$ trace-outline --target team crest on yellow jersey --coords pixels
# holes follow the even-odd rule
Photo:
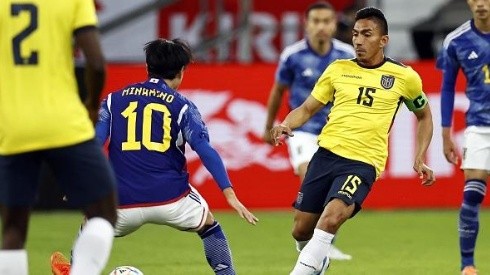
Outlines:
[[[393,87],[395,79],[395,77],[391,75],[382,75],[381,80],[381,86],[386,89],[389,89]]]

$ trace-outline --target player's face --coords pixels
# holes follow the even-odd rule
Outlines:
[[[380,62],[383,57],[383,47],[387,44],[388,40],[388,35],[383,35],[380,27],[375,21],[368,19],[361,19],[357,20],[353,28],[352,35],[353,46],[354,46],[358,62],[364,65],[376,65],[376,62]]]
[[[467,0],[467,2],[470,8],[472,13],[475,20],[485,20],[489,19],[490,15],[490,0]]]
[[[330,41],[334,34],[336,30],[336,16],[333,10],[327,9],[312,9],[309,13],[305,21],[305,27],[307,36],[311,43],[325,43]]]

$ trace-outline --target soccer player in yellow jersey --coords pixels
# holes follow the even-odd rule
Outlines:
[[[328,252],[331,242],[341,225],[359,211],[374,182],[384,169],[387,157],[388,135],[397,112],[403,102],[415,115],[418,122],[416,152],[413,167],[421,179],[423,185],[432,185],[435,180],[433,172],[424,162],[424,157],[432,137],[433,128],[432,117],[427,98],[422,90],[421,79],[413,69],[386,57],[383,51],[389,40],[387,22],[381,10],[369,6],[357,12],[353,29],[353,43],[357,58],[348,60],[338,60],[329,65],[315,86],[311,94],[301,106],[290,112],[282,123],[271,130],[272,138],[279,144],[281,135],[292,136],[291,131],[304,123],[314,114],[330,101],[333,105],[328,121],[319,136],[319,149],[312,158],[295,204],[293,236],[297,241],[309,240],[308,244],[304,247],[291,274],[320,274],[329,266]]]
[[[93,126],[88,114],[96,118],[99,102],[99,96],[104,84],[105,74],[105,62],[100,48],[93,0],[32,0],[28,1],[2,0],[0,4],[0,153],[0,207],[2,222],[2,246],[0,252],[0,274],[24,275],[28,273],[27,254],[25,248],[30,209],[36,197],[40,167],[43,162],[47,163],[53,171],[62,190],[67,196],[70,203],[83,209],[88,221],[74,247],[74,259],[71,274],[100,274],[106,263],[110,253],[114,233],[113,228],[116,219],[115,204],[115,179],[109,164],[95,138]],[[84,105],[79,98],[73,68],[73,41],[82,49],[87,59],[87,71],[86,80],[89,96]]]

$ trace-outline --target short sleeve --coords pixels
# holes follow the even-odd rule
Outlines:
[[[72,1],[76,1],[74,18],[73,29],[76,30],[83,27],[90,26],[96,26],[97,24],[97,19],[94,1],[92,0],[69,0]]]
[[[324,104],[327,104],[328,102],[332,102],[333,100],[334,89],[332,81],[333,72],[334,72],[335,63],[332,63],[323,73],[315,85],[311,94],[313,97]]]
[[[409,99],[414,99],[420,95],[423,92],[422,87],[422,82],[420,77],[417,72],[410,68],[409,73],[406,80],[406,87],[405,85],[406,90],[406,94],[404,94],[404,98]]]
[[[419,110],[423,108],[428,104],[428,100],[425,94],[422,89],[422,82],[420,77],[417,72],[410,68],[409,69],[405,85],[405,92],[403,96],[405,103],[410,111],[414,111]]]

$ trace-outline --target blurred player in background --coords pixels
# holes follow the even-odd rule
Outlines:
[[[328,121],[319,136],[319,148],[312,158],[295,205],[293,236],[298,239],[310,233],[305,228],[314,231],[312,238],[303,249],[291,274],[319,274],[327,268],[329,263],[328,253],[333,238],[343,223],[359,211],[373,184],[384,169],[388,153],[388,135],[402,100],[415,115],[418,121],[417,132],[417,142],[413,167],[421,179],[423,185],[431,185],[435,179],[432,170],[424,164],[424,158],[432,136],[432,117],[427,98],[422,90],[422,84],[419,76],[413,69],[384,56],[384,48],[388,42],[388,27],[384,14],[378,9],[370,7],[358,10],[353,31],[353,43],[356,53],[356,59],[334,61],[320,77],[311,94],[301,106],[290,112],[282,123],[271,130],[272,137],[277,145],[282,135],[294,136],[292,130],[301,126],[329,102],[334,103]],[[313,213],[322,215],[316,224],[310,225],[314,220],[310,218]]]
[[[105,81],[105,63],[101,50],[96,26],[97,20],[92,0],[15,1],[8,0],[0,2],[0,55],[2,59],[0,71],[0,203],[2,222],[2,249],[0,253],[0,274],[28,275],[28,263],[25,245],[31,206],[36,198],[41,163],[46,162],[54,172],[59,185],[72,204],[81,208],[88,220],[74,247],[72,274],[100,274],[108,259],[112,245],[116,218],[115,201],[115,178],[108,162],[95,138],[93,126],[88,114],[97,115],[100,94]],[[89,94],[84,106],[78,96],[73,67],[73,37],[87,58],[86,86]]]
[[[474,259],[474,253],[479,227],[479,210],[486,193],[488,176],[490,171],[490,0],[466,0],[473,15],[473,19],[468,21],[449,34],[444,41],[442,49],[437,59],[437,67],[443,71],[443,79],[441,91],[441,103],[442,131],[444,154],[448,162],[458,165],[458,156],[457,149],[451,137],[451,127],[454,108],[455,84],[458,72],[461,67],[467,81],[466,94],[470,102],[470,106],[466,113],[466,129],[464,133],[463,156],[461,167],[464,171],[465,182],[463,193],[463,200],[460,211],[459,220],[459,232],[462,274],[467,275],[477,274]]]
[[[109,158],[114,168],[118,182],[119,199],[118,220],[115,231],[117,237],[128,235],[145,224],[154,224],[167,225],[182,231],[197,232],[203,241],[206,258],[215,274],[235,274],[230,248],[220,225],[213,217],[204,198],[190,185],[184,152],[186,142],[197,153],[221,189],[230,206],[246,221],[255,225],[258,220],[237,198],[234,191],[220,156],[210,144],[208,132],[199,112],[194,104],[176,91],[182,81],[185,68],[192,60],[192,55],[188,45],[177,39],[171,40],[160,39],[147,43],[145,47],[148,80],[130,85],[116,92],[110,93],[103,102],[99,114],[99,120],[96,127],[97,137],[102,144],[109,139]]]
[[[354,50],[352,46],[333,38],[337,23],[335,11],[330,3],[322,1],[311,4],[305,12],[305,25],[306,37],[290,46],[286,47],[281,55],[279,64],[276,72],[275,81],[271,89],[268,103],[265,129],[263,137],[266,142],[273,144],[270,131],[277,116],[285,91],[289,90],[288,104],[290,111],[300,106],[310,94],[317,80],[329,64],[337,59],[354,57]],[[331,105],[324,107],[302,126],[294,130],[295,137],[287,140],[291,164],[295,172],[299,177],[301,183],[303,181],[309,161],[318,148],[317,138],[326,122]],[[351,256],[340,251],[332,245],[330,252],[330,258],[340,260],[351,260]],[[295,241],[299,252],[311,237],[309,233]],[[320,215],[311,213],[309,217],[313,222],[309,223],[314,226]]]

